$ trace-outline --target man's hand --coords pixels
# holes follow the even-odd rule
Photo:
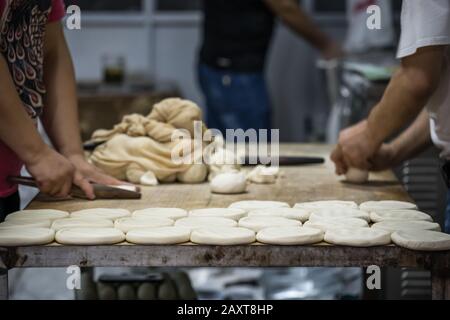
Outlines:
[[[64,157],[46,145],[45,148],[31,161],[24,164],[36,181],[41,192],[54,197],[66,197],[69,195],[72,185],[72,179],[75,172],[74,166]]]
[[[350,167],[368,170],[372,168],[371,160],[380,148],[381,144],[375,140],[374,136],[369,128],[367,120],[365,120],[352,127],[348,128],[341,132],[338,145],[332,153],[331,158],[336,166],[336,173],[339,175],[345,174]]]
[[[397,165],[396,158],[397,153],[392,144],[383,144],[374,156],[374,157],[370,159],[371,165],[372,163],[371,170],[372,171],[381,171],[391,169]]]
[[[89,199],[94,199],[95,195],[91,183],[95,183],[107,185],[123,185],[128,183],[123,182],[105,174],[99,169],[92,165],[88,163],[82,155],[68,156],[69,161],[71,162],[75,169],[74,176],[74,184],[80,187],[86,194]]]

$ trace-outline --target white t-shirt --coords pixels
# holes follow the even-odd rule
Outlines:
[[[445,45],[450,45],[450,0],[403,0],[402,15],[401,20],[402,30],[397,57],[402,58],[412,55],[420,48],[428,46]],[[444,64],[441,81],[439,87],[427,104],[427,109],[430,115],[431,133],[434,144],[443,150],[441,156],[450,160],[450,47],[447,47],[447,51],[446,60]]]

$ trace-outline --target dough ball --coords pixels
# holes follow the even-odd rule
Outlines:
[[[15,212],[8,215],[5,219],[6,221],[29,220],[37,221],[38,220],[54,220],[68,217],[69,213],[64,211],[48,209],[43,209],[39,210],[24,210]]]
[[[258,184],[274,184],[276,181],[278,177],[279,173],[279,167],[274,167],[258,166],[252,170],[247,176],[247,178],[250,182]]]
[[[170,226],[168,227],[145,228],[135,229],[128,232],[126,236],[126,240],[131,243],[143,245],[164,245],[179,244],[189,242],[191,233],[191,228]]]
[[[340,228],[367,228],[369,227],[368,223],[364,220],[356,218],[336,218],[338,219],[321,220],[313,221],[307,221],[304,225],[304,227],[319,229],[325,231]]]
[[[276,245],[300,245],[313,244],[318,243],[323,241],[324,237],[324,233],[321,229],[290,227],[275,227],[264,229],[258,232],[257,236],[257,240],[262,243]]]
[[[95,208],[91,209],[88,209],[72,212],[70,216],[73,218],[99,218],[104,219],[115,220],[121,218],[130,216],[131,214],[128,210],[124,209],[99,208]]]
[[[273,227],[285,227],[290,226],[299,227],[302,225],[300,221],[288,219],[280,217],[248,217],[242,218],[239,222],[239,227],[247,228],[252,230],[258,232],[263,229]]]
[[[360,247],[382,246],[387,245],[391,243],[391,233],[380,229],[362,228],[340,228],[336,229],[330,229],[326,231],[324,238],[326,242],[331,244],[338,245]]]
[[[413,203],[400,201],[390,200],[384,200],[382,201],[371,201],[365,202],[360,205],[360,209],[369,212],[375,211],[392,210],[416,210],[419,208]]]
[[[61,244],[68,245],[110,245],[119,243],[125,241],[125,234],[121,231],[117,229],[111,228],[75,228],[71,229],[63,229],[57,232],[55,237],[57,242]]]
[[[139,182],[141,185],[148,186],[155,186],[159,184],[158,180],[154,173],[150,171],[148,171],[139,178]]]
[[[71,228],[112,228],[115,226],[111,220],[98,218],[67,218],[65,219],[60,219],[54,221],[51,227],[53,230],[58,231],[62,229]]]
[[[385,210],[387,211],[371,212],[370,215],[371,220],[375,223],[383,221],[426,221],[433,222],[433,218],[429,215],[425,213],[419,211],[411,210]]]
[[[146,217],[150,218],[152,217],[163,218],[167,218],[173,220],[177,220],[188,216],[188,212],[186,210],[178,208],[146,208],[148,209],[144,209],[138,210],[133,212],[133,217]]]
[[[38,245],[45,245],[50,243],[54,241],[55,233],[53,230],[45,228],[14,228],[10,229],[4,229],[0,230],[0,247],[14,247]]]
[[[398,221],[388,220],[372,224],[372,228],[380,229],[391,232],[399,231],[420,230],[425,230],[441,232],[441,228],[439,224],[426,221]]]
[[[289,219],[297,220],[301,222],[306,222],[309,218],[311,212],[308,210],[296,208],[267,208],[265,209],[252,210],[248,214],[249,217],[267,216],[270,217],[281,217]]]
[[[364,211],[356,209],[341,207],[333,207],[335,208],[319,209],[313,209],[309,219],[312,222],[324,220],[330,220],[344,218],[356,218],[364,220],[368,222],[372,221],[368,213]]]
[[[174,224],[173,220],[165,218],[155,218],[157,217],[150,218],[140,217],[142,218],[132,217],[125,217],[127,218],[122,218],[115,221],[114,226],[116,229],[120,230],[126,234],[130,231],[135,229],[150,228],[154,228],[170,226]]]
[[[205,164],[193,164],[187,171],[180,173],[177,174],[177,180],[183,183],[192,184],[197,183],[201,183],[205,181],[208,173],[208,170]]]
[[[241,201],[233,203],[228,207],[231,208],[237,208],[249,211],[260,209],[273,208],[288,208],[290,207],[288,203],[276,201],[269,201],[251,200],[247,200],[245,201]]]
[[[251,244],[256,240],[254,231],[244,228],[222,227],[212,227],[210,228],[200,228],[193,231],[191,235],[191,242],[198,244],[209,245],[240,245]]]
[[[439,232],[432,231],[418,230],[404,230],[400,231],[397,231],[392,234],[392,241],[397,245],[409,249],[413,250],[426,251],[445,251],[450,250],[450,235]]]
[[[356,202],[352,201],[330,200],[326,200],[322,201],[304,202],[295,204],[294,208],[300,208],[309,210],[316,209],[327,209],[331,207],[345,207],[349,208],[358,209],[358,206]]]
[[[247,215],[246,211],[242,209],[224,208],[207,208],[203,209],[199,209],[191,210],[189,214],[190,217],[218,217],[230,219],[237,221],[239,221],[239,220]]]
[[[346,174],[346,180],[351,183],[359,184],[363,184],[367,182],[369,178],[369,171],[355,168],[349,168]]]
[[[192,230],[199,228],[218,227],[235,227],[238,225],[236,221],[229,219],[217,217],[190,217],[184,218],[176,221],[174,226],[184,227],[188,228]]]
[[[247,180],[245,174],[242,172],[227,172],[216,175],[212,180],[210,184],[211,188],[211,192],[221,194],[236,194],[245,193],[247,188]]]

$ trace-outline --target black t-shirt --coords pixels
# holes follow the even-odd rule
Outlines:
[[[203,32],[203,43],[200,54],[200,61],[213,67],[241,72],[257,72],[263,70],[266,56],[274,27],[274,15],[262,0],[203,0],[204,21]]]

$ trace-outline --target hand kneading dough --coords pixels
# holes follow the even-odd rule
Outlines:
[[[211,180],[210,185],[212,193],[223,194],[236,194],[245,193],[247,188],[247,180],[244,172],[226,172],[225,173],[221,173],[217,175]]]
[[[184,243],[190,241],[191,230],[189,228],[170,226],[169,227],[147,228],[139,229],[135,229],[128,232],[126,236],[126,240],[131,243],[145,245],[167,245]]]
[[[179,226],[189,228],[192,230],[198,228],[221,227],[237,227],[237,222],[231,219],[222,218],[218,217],[189,217],[187,218],[180,219],[175,222],[175,226]]]
[[[352,208],[357,210],[358,206],[355,202],[351,201],[329,200],[325,200],[323,201],[318,201],[308,202],[298,203],[293,207],[295,208],[312,209],[317,209],[335,207],[347,207]]]
[[[385,200],[387,201],[371,201],[365,202],[360,205],[360,209],[364,211],[370,212],[374,211],[393,210],[416,210],[418,209],[416,205],[412,203],[399,201],[389,200]]]
[[[148,218],[154,217],[165,218],[173,220],[177,220],[188,216],[188,212],[186,210],[177,208],[149,208],[145,209],[139,210],[133,212],[133,217],[150,217]]]
[[[339,229],[330,229],[326,231],[324,239],[327,243],[338,245],[361,247],[381,246],[391,244],[391,233],[380,229],[362,228],[341,228]]]
[[[355,209],[340,207],[334,207],[336,208],[319,209],[315,209],[311,214],[309,220],[312,222],[323,220],[337,219],[346,218],[356,218],[364,220],[370,223],[370,216],[367,212]]]
[[[370,217],[373,223],[384,221],[411,221],[409,220],[418,221],[427,221],[432,222],[433,220],[431,216],[425,213],[419,211],[411,210],[385,210],[387,211],[373,212],[370,213]]]
[[[218,217],[230,219],[237,221],[239,221],[239,220],[247,215],[246,211],[242,209],[224,208],[206,208],[204,209],[200,209],[192,210],[189,212],[189,216],[192,217]]]
[[[164,227],[171,226],[175,223],[173,220],[165,218],[155,218],[157,217],[150,218],[146,218],[128,217],[126,218],[122,218],[115,221],[114,226],[115,228],[120,230],[125,233],[126,233],[134,229],[160,227]]]
[[[237,208],[249,211],[260,209],[271,208],[280,208],[284,207],[288,208],[290,207],[288,203],[276,201],[265,201],[253,200],[249,200],[247,201],[241,201],[233,203],[228,207],[231,208]]]
[[[62,229],[71,228],[113,228],[114,226],[113,222],[107,219],[93,218],[68,218],[64,219],[55,220],[51,226],[52,230],[58,231]]]
[[[91,209],[88,209],[72,212],[70,216],[73,218],[100,218],[104,219],[115,220],[121,218],[130,216],[131,214],[128,210],[122,209],[99,208],[95,208]]]
[[[356,218],[338,218],[340,219],[323,220],[319,220],[314,222],[312,221],[307,221],[304,225],[304,227],[319,229],[325,231],[333,229],[342,228],[369,228],[368,223],[364,220]]]
[[[25,220],[25,219],[37,221],[38,220],[54,220],[68,217],[69,213],[64,211],[48,209],[42,210],[27,210],[19,211],[12,213],[6,217],[5,221]]]
[[[55,236],[55,232],[53,230],[45,228],[13,228],[9,229],[2,229],[0,232],[0,247],[15,247],[24,246],[45,245],[53,242]]]
[[[110,245],[119,243],[125,241],[125,234],[121,231],[117,229],[113,228],[74,228],[72,229],[63,229],[57,232],[55,237],[57,242],[64,245]]]
[[[275,227],[264,229],[258,232],[257,237],[258,242],[275,245],[300,245],[313,244],[318,243],[323,241],[324,237],[324,233],[322,230],[310,228],[300,227],[302,228],[294,227]]]
[[[268,209],[263,209],[253,210],[248,213],[249,218],[250,217],[266,216],[273,217],[281,217],[294,220],[297,220],[303,223],[308,220],[310,215],[310,211],[305,209],[287,208],[270,208]]]
[[[369,175],[369,171],[355,168],[349,168],[346,174],[346,180],[351,183],[360,184],[366,183],[368,181]]]
[[[413,250],[426,251],[445,251],[450,250],[450,235],[439,232],[419,230],[407,230],[409,231],[402,230],[392,233],[392,241],[397,245],[409,249]]]
[[[0,223],[0,229],[21,228],[50,228],[51,224],[52,224],[51,220],[39,220],[37,221],[26,219],[23,220],[17,219],[16,220],[4,222],[5,223]]]
[[[242,245],[254,243],[256,239],[255,237],[255,233],[251,230],[243,228],[221,227],[212,227],[210,228],[200,228],[193,231],[191,235],[191,242],[198,244],[209,245]]]
[[[242,218],[239,222],[239,227],[250,229],[256,232],[258,232],[263,229],[273,227],[285,227],[290,226],[299,227],[302,225],[300,221],[296,220],[288,219],[281,217],[267,217],[261,216],[259,217],[250,217]]]
[[[439,224],[426,221],[397,221],[387,220],[389,221],[384,221],[376,223],[371,227],[373,228],[382,229],[389,232],[415,230],[423,230],[436,231],[440,232],[441,228]]]

